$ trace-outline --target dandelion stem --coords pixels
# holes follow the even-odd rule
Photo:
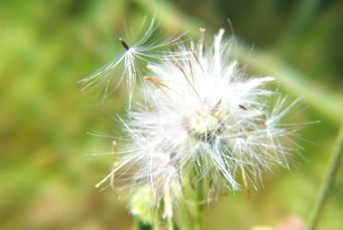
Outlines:
[[[308,230],[313,230],[315,229],[317,224],[318,224],[319,218],[322,212],[325,205],[330,197],[336,178],[337,173],[339,169],[342,160],[343,152],[343,125],[342,125],[338,136],[337,143],[338,149],[337,153],[334,157],[331,164],[327,177],[323,184],[318,203],[317,204],[315,208],[311,219],[308,226]]]
[[[194,219],[195,224],[195,229],[200,230],[204,229],[203,228],[202,214],[203,198],[203,179],[200,179],[200,181],[198,181],[196,188],[196,204],[195,202],[196,208],[195,206],[196,210],[195,216],[196,215]]]
[[[179,203],[180,216],[181,220],[180,229],[192,229],[192,226],[189,214],[189,207],[187,203],[187,200],[183,200],[182,198],[182,202],[181,199]],[[185,183],[183,190],[186,192],[184,193],[190,194],[191,188],[189,187],[191,187],[189,183]],[[183,197],[183,194],[179,194],[180,199],[182,197]]]

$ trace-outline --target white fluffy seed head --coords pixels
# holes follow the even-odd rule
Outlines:
[[[171,194],[179,194],[183,185],[184,178],[191,177],[187,180],[196,185],[199,180],[204,181],[208,196],[217,196],[223,187],[233,190],[239,190],[241,186],[256,185],[264,171],[271,170],[274,165],[280,165],[288,168],[287,158],[291,153],[292,149],[284,143],[290,142],[295,130],[292,125],[283,124],[283,120],[298,101],[287,106],[285,101],[279,94],[268,89],[267,85],[273,81],[274,77],[247,78],[239,67],[237,61],[229,57],[234,46],[234,39],[223,40],[224,31],[222,28],[215,37],[212,46],[206,42],[205,31],[201,30],[203,37],[196,45],[191,44],[191,48],[180,47],[179,53],[187,54],[181,59],[169,55],[157,63],[150,63],[147,67],[151,74],[143,79],[148,81],[142,89],[146,99],[145,104],[128,110],[128,119],[123,121],[129,144],[118,155],[120,159],[111,174],[113,183],[123,182],[120,187],[128,188],[130,194],[143,185],[148,185],[158,201]],[[276,99],[276,103],[271,106],[272,98]]]

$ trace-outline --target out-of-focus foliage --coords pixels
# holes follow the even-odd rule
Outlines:
[[[45,1],[41,0],[25,1],[16,0],[0,2],[0,177],[0,229],[130,229],[131,219],[125,208],[125,202],[119,200],[110,188],[101,191],[93,186],[108,173],[111,163],[111,155],[84,155],[110,153],[112,139],[86,134],[90,132],[110,136],[121,132],[114,119],[114,114],[124,112],[126,101],[125,85],[119,89],[102,104],[95,92],[80,93],[81,86],[76,82],[114,58],[123,50],[117,38],[125,35],[123,20],[130,28],[138,28],[144,16],[156,15],[159,26],[163,32],[179,33],[189,30],[189,35],[197,40],[199,26],[204,27],[213,32],[224,26],[229,35],[230,27],[225,18],[230,18],[235,33],[246,47],[257,47],[307,76],[307,80],[320,87],[311,89],[320,95],[323,89],[333,93],[338,97],[337,106],[342,106],[343,78],[343,29],[343,1],[275,1],[271,0],[255,1],[208,0],[172,1],[126,0],[104,1]],[[300,135],[309,142],[299,140],[299,144],[304,147],[304,151],[294,157],[291,164],[291,171],[275,167],[274,174],[265,173],[264,184],[258,192],[250,191],[250,199],[246,191],[224,194],[220,201],[205,209],[205,229],[249,229],[256,225],[275,226],[289,216],[296,216],[306,222],[319,195],[319,188],[335,149],[335,138],[339,124],[304,100],[303,106],[308,108],[296,116],[296,122],[303,122],[321,120],[320,124],[306,125]],[[332,199],[323,214],[319,229],[343,229],[342,215],[343,209],[342,183],[338,183]],[[266,74],[254,68],[253,73],[261,75]],[[303,92],[286,92],[297,96]]]

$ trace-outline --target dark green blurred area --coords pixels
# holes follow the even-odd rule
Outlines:
[[[125,86],[119,89],[102,105],[95,93],[80,93],[81,87],[77,82],[114,58],[121,48],[117,37],[125,35],[123,21],[132,28],[137,28],[145,15],[150,17],[155,13],[162,31],[183,32],[189,29],[189,35],[196,39],[199,27],[205,27],[210,33],[224,27],[231,31],[226,18],[230,18],[236,34],[247,47],[255,47],[272,55],[306,75],[310,81],[338,94],[342,100],[343,84],[343,1],[283,1],[263,0],[259,1],[209,0],[170,1],[128,0],[100,1],[45,1],[41,0],[25,1],[0,1],[0,152],[0,229],[130,229],[132,220],[127,211],[125,202],[118,200],[111,189],[100,190],[94,187],[109,171],[111,164],[111,155],[96,156],[84,154],[110,153],[112,139],[88,135],[87,132],[115,135],[119,132],[113,117],[115,113],[124,113],[126,100]],[[306,125],[300,134],[307,142],[299,139],[299,144],[305,148],[301,155],[295,154],[291,172],[277,167],[273,174],[265,173],[263,188],[256,192],[252,192],[250,200],[245,191],[224,196],[205,211],[205,229],[249,229],[258,225],[274,227],[290,216],[295,216],[306,222],[319,195],[319,188],[336,147],[335,138],[340,124],[311,107],[305,100],[303,106],[307,108],[298,119],[302,122],[322,120],[320,124]],[[343,211],[342,172],[340,172],[339,183],[322,217],[319,229],[343,229]],[[296,96],[303,92],[288,92]],[[343,100],[337,102],[337,106],[343,106]],[[260,76],[265,73],[252,70]]]

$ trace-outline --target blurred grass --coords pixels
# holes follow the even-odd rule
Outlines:
[[[109,188],[101,192],[93,186],[109,172],[111,156],[92,156],[83,154],[105,153],[111,150],[111,139],[87,135],[88,131],[113,135],[118,132],[111,114],[122,113],[125,108],[125,87],[119,89],[102,105],[94,93],[80,94],[81,86],[76,82],[113,59],[118,36],[125,35],[122,22],[126,21],[128,26],[137,28],[144,16],[155,14],[163,31],[182,32],[188,30],[191,37],[197,40],[199,27],[206,27],[209,36],[221,26],[231,31],[225,18],[229,17],[244,46],[241,50],[243,62],[251,62],[252,73],[259,75],[270,74],[282,80],[280,84],[283,90],[295,96],[305,94],[304,106],[309,106],[297,119],[303,122],[321,120],[321,124],[307,125],[301,133],[303,138],[312,142],[299,141],[306,150],[295,156],[292,171],[276,168],[274,174],[266,173],[264,179],[264,188],[257,192],[253,192],[250,200],[245,192],[228,194],[205,211],[205,229],[249,229],[256,225],[274,226],[289,216],[297,216],[307,222],[319,193],[319,188],[335,149],[334,142],[342,117],[343,67],[343,30],[342,1],[274,1],[270,0],[256,1],[204,1],[151,1],[147,0],[87,1],[45,1],[41,0],[25,1],[0,1],[0,110],[0,229],[129,229],[132,222],[125,208],[125,202],[119,201]],[[342,181],[338,181],[331,201],[325,210],[318,229],[343,229],[342,215],[343,211]],[[111,50],[104,50],[101,45],[108,46]],[[343,178],[341,169],[339,178]]]

